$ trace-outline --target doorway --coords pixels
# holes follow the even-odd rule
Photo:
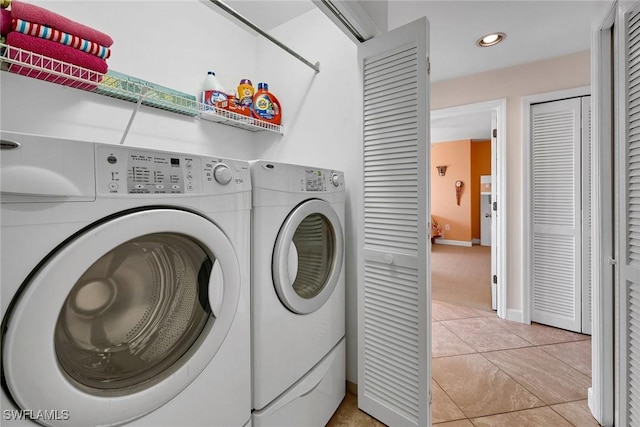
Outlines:
[[[431,267],[431,290],[432,300],[457,304],[489,311],[493,308],[491,285],[491,236],[486,236],[491,230],[490,190],[491,186],[491,111],[449,118],[432,123],[431,164],[431,218],[432,224]],[[481,181],[487,177],[486,192],[481,192]],[[486,233],[482,232],[482,222],[488,222]],[[483,207],[486,211],[486,218],[480,218]],[[487,241],[485,245],[481,245],[483,237]]]
[[[480,126],[486,125],[487,130],[491,143],[491,174],[492,184],[489,193],[491,202],[492,242],[490,249],[491,268],[486,280],[491,289],[492,308],[497,311],[498,318],[506,318],[506,286],[502,286],[506,277],[506,258],[505,249],[506,225],[504,220],[506,211],[505,204],[502,200],[506,192],[505,174],[506,156],[506,99],[495,100],[431,111],[431,124],[432,140],[450,139],[439,132],[449,132],[459,126],[460,118],[479,118]],[[447,239],[447,232],[451,232],[451,224],[444,223],[440,224],[442,232],[441,239],[436,239],[435,246],[437,250],[445,246],[437,243],[444,243],[450,246],[472,246],[473,238],[462,244],[455,239]],[[471,183],[463,183],[460,191],[456,185],[450,189],[451,197],[456,197],[466,191],[470,191]],[[434,168],[431,173],[436,175],[432,180],[440,177]],[[434,261],[431,268],[437,268]],[[449,224],[449,230],[446,229]]]

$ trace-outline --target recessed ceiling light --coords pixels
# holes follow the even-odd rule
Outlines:
[[[487,47],[495,45],[502,41],[506,38],[506,34],[501,32],[493,33],[484,36],[477,41],[477,45],[481,47]]]

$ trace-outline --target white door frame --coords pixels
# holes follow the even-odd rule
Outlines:
[[[612,46],[614,24],[616,19],[617,3],[613,2],[608,8],[604,9],[601,17],[593,28],[591,48],[592,101],[592,225],[592,384],[588,396],[588,405],[594,417],[601,425],[610,426],[614,424],[615,411],[614,406],[614,326],[613,322],[614,292],[613,267],[611,261],[614,257],[613,202],[612,180],[613,176],[613,97],[612,90],[614,78],[612,70],[613,56]]]
[[[501,318],[507,318],[506,247],[506,142],[506,98],[505,98],[435,110],[431,111],[431,120],[440,119],[488,111],[497,113],[497,140],[495,156],[497,160],[495,176],[496,194],[497,210],[495,214],[497,215],[496,240],[492,243],[497,245],[496,264],[496,274],[498,278],[497,289],[497,315]]]
[[[522,189],[523,199],[523,249],[523,265],[522,322],[526,324],[531,324],[531,299],[532,255],[530,244],[533,239],[531,191],[532,174],[531,161],[532,156],[531,143],[531,105],[538,103],[546,102],[591,95],[591,86],[585,86],[576,88],[556,91],[528,96],[522,98],[522,130],[523,152],[523,185]]]

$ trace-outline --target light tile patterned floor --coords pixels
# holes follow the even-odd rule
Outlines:
[[[433,300],[432,307],[432,411],[433,425],[440,427],[511,427],[570,426],[583,427],[598,426],[587,406],[587,390],[591,382],[591,341],[589,336],[537,324],[525,325],[498,319],[493,311],[484,311]],[[353,426],[382,427],[381,423],[359,410],[356,396],[349,393],[329,423],[329,427]]]

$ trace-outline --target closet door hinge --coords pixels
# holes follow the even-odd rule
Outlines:
[[[492,132],[493,138],[497,138],[497,129],[493,129]]]
[[[430,61],[430,57],[427,57],[427,75],[430,75],[431,67]]]
[[[492,282],[493,280],[493,284],[497,284],[498,282],[498,280],[497,275],[493,275]]]
[[[497,211],[497,202],[493,202],[493,203],[492,207],[493,211]]]

